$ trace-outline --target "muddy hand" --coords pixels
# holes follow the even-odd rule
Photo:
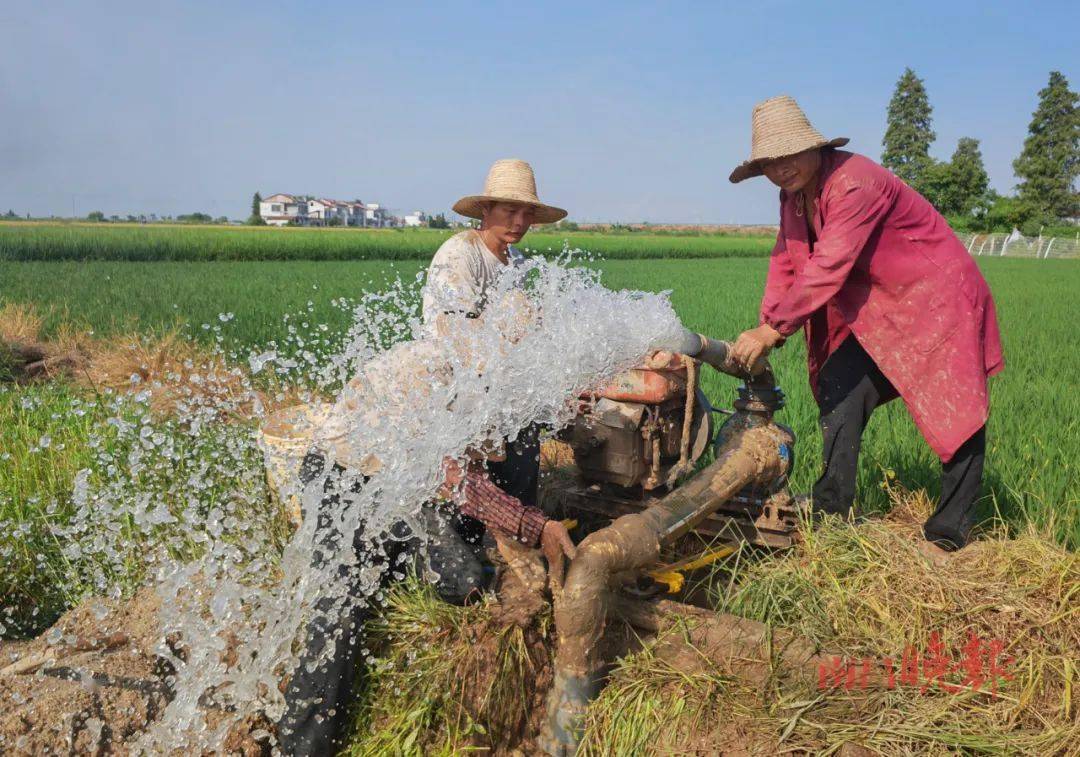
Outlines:
[[[734,358],[748,370],[752,370],[784,337],[767,323],[758,327],[744,332],[737,339],[732,350]]]
[[[443,462],[442,469],[444,479],[438,490],[437,495],[443,499],[451,499],[454,492],[464,479],[465,475],[465,470],[457,460],[451,457],[446,457]]]
[[[540,543],[541,549],[548,563],[551,586],[561,589],[565,574],[565,564],[564,559],[573,559],[576,555],[576,549],[565,526],[560,520],[549,520],[544,526],[541,536]]]

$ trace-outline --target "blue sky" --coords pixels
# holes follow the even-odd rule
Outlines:
[[[886,104],[905,65],[924,78],[934,110],[935,156],[947,159],[961,135],[979,138],[993,187],[1006,192],[1015,184],[1011,166],[1050,70],[1062,70],[1075,90],[1080,86],[1080,3],[955,2],[557,3],[156,2],[45,2],[6,4],[0,16],[0,210],[46,214],[206,212],[243,218],[253,192],[287,191],[380,202],[398,211],[446,209],[461,195],[479,192],[488,164],[497,157],[522,157],[535,164],[542,198],[569,209],[574,219],[668,222],[774,222],[776,194],[763,178],[731,186],[726,175],[749,152],[749,118],[754,102],[780,93],[793,94],[826,136],[850,136],[853,150],[879,158]]]

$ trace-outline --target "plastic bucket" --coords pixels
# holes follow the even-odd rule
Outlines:
[[[312,446],[313,434],[329,413],[329,405],[317,403],[293,406],[276,411],[264,420],[258,433],[258,442],[264,458],[264,464],[271,495],[284,510],[291,525],[297,528],[302,520],[299,473],[303,459]]]

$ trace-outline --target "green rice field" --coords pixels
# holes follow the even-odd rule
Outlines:
[[[46,316],[47,331],[71,323],[98,333],[164,330],[183,323],[197,340],[219,334],[237,347],[284,339],[288,329],[283,315],[305,313],[307,318],[343,330],[348,315],[332,301],[381,287],[390,277],[411,280],[424,264],[418,260],[397,261],[293,262],[0,262],[0,302],[34,303]],[[1080,287],[1080,268],[1072,261],[980,260],[996,298],[1005,343],[1007,367],[993,382],[984,515],[997,514],[1017,529],[1029,521],[1048,528],[1063,545],[1080,547],[1080,487],[1076,464],[1080,451],[1080,352],[1068,312]],[[674,305],[688,327],[722,338],[731,338],[754,323],[766,267],[765,259],[680,259],[610,260],[599,263],[608,287],[671,291]],[[881,486],[886,479],[936,492],[939,464],[915,429],[901,403],[893,403],[876,413],[865,439],[860,478],[860,500],[868,511],[884,507],[888,499]],[[820,437],[816,427],[816,409],[807,384],[804,348],[797,338],[775,354],[773,363],[790,402],[781,417],[799,436],[796,488],[804,491],[812,484],[820,465]],[[0,415],[12,429],[41,421],[62,432],[67,421],[39,413],[35,420],[19,410],[17,391],[0,392]],[[733,381],[708,371],[704,387],[717,406],[729,406],[735,389]],[[0,460],[0,486],[16,479],[17,457]],[[203,327],[228,311],[236,315],[217,332]],[[78,430],[71,429],[71,444],[77,448]],[[48,488],[63,488],[56,480]]]
[[[183,261],[318,260],[427,260],[454,230],[235,227],[110,224],[51,224],[21,222],[0,224],[0,260],[51,260]],[[610,258],[701,258],[766,256],[773,244],[768,236],[707,233],[688,235],[636,232],[615,233],[587,232],[536,232],[529,235],[523,247],[544,253],[579,248]]]

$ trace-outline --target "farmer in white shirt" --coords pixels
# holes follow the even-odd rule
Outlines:
[[[513,245],[519,243],[533,223],[552,223],[566,217],[566,210],[544,204],[538,199],[533,171],[527,162],[516,159],[502,159],[491,165],[482,194],[463,197],[452,208],[461,215],[480,220],[480,227],[458,233],[442,244],[430,264],[423,293],[423,316],[425,332],[431,337],[447,337],[468,326],[462,319],[482,318],[487,303],[489,291],[508,266],[519,266],[525,258]],[[531,426],[522,430],[515,440],[505,444],[505,460],[488,462],[488,470],[493,481],[506,492],[528,506],[536,506],[539,475],[539,451],[538,428]],[[548,521],[550,530],[560,526],[558,521]]]
[[[531,168],[521,160],[500,160],[492,166],[482,195],[465,197],[453,206],[457,213],[482,220],[479,229],[459,233],[441,245],[432,262],[423,296],[425,339],[395,346],[349,385],[336,406],[331,420],[319,433],[319,441],[331,449],[347,434],[347,424],[363,418],[363,397],[370,391],[392,393],[391,387],[404,381],[438,380],[437,361],[425,359],[434,344],[467,329],[467,319],[481,319],[492,287],[506,267],[524,259],[511,245],[521,240],[532,223],[557,221],[567,213],[539,202]],[[540,450],[537,429],[531,426],[505,445],[505,457],[463,470],[448,460],[446,484],[460,489],[454,515],[448,518],[425,506],[419,513],[427,542],[421,545],[403,521],[390,528],[391,535],[372,556],[385,566],[404,565],[412,551],[440,577],[434,588],[442,599],[459,605],[485,586],[489,577],[478,559],[479,542],[489,528],[525,546],[543,550],[556,582],[561,578],[564,558],[574,558],[574,546],[564,525],[536,508]],[[344,618],[316,615],[306,628],[305,651],[285,690],[287,708],[277,730],[282,753],[301,756],[337,753],[348,730],[350,706],[364,650],[360,640],[361,629],[373,610],[373,602],[355,603]],[[316,516],[328,545],[342,537],[333,525],[334,477],[326,478],[327,457],[316,450],[305,458],[301,479],[305,485],[322,485],[327,493]],[[366,480],[380,464],[371,453],[350,451],[335,456],[334,465],[354,467]],[[358,555],[383,536],[364,534],[361,528],[352,538]],[[328,643],[332,651],[327,660],[320,660]]]

